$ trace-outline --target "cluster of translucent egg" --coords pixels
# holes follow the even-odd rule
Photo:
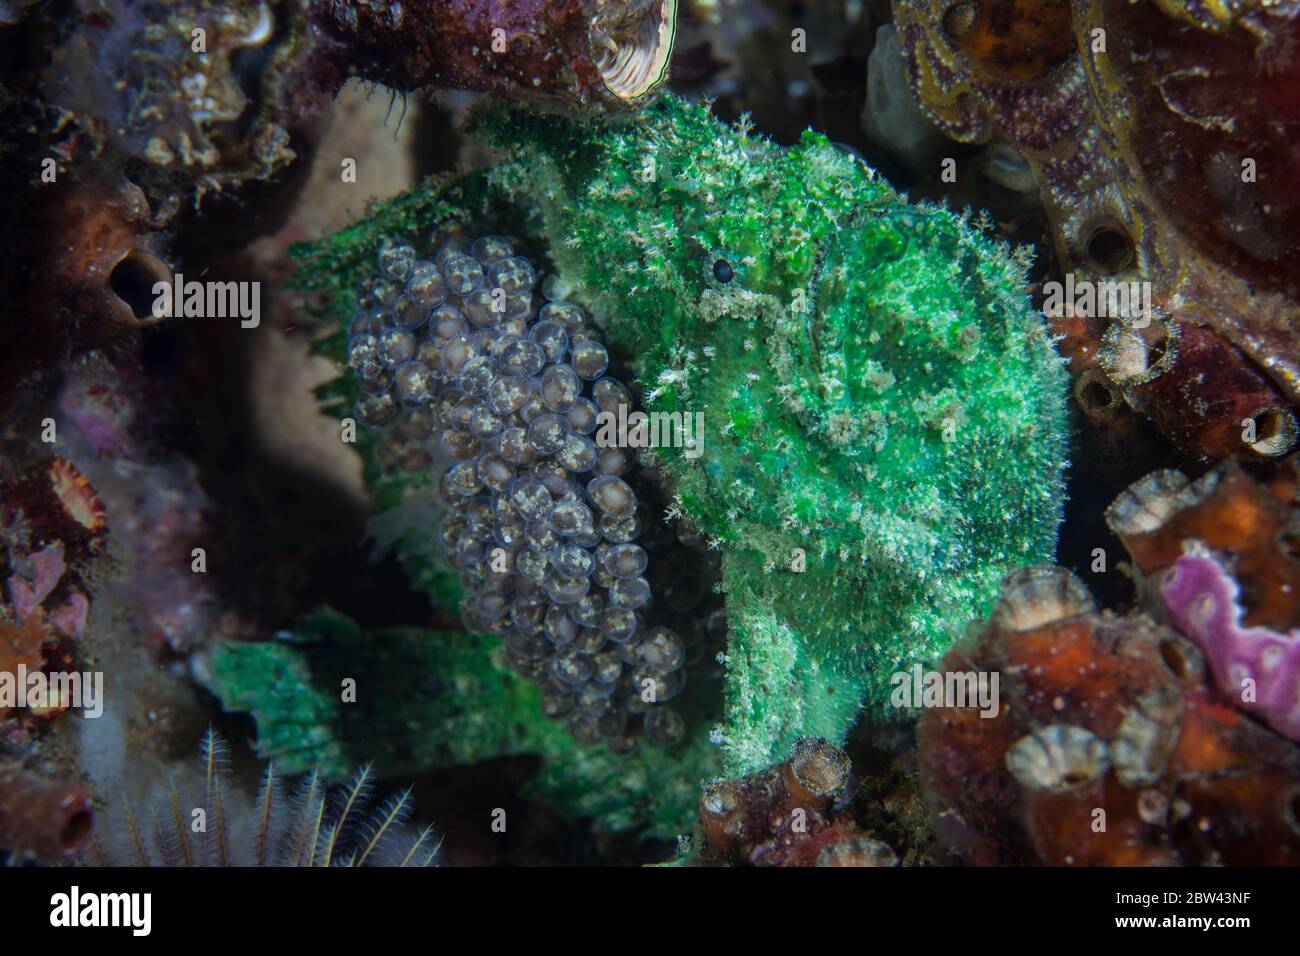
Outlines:
[[[365,425],[382,428],[422,410],[438,489],[447,506],[440,529],[441,545],[463,582],[463,618],[471,631],[500,634],[510,666],[541,686],[544,714],[565,720],[575,738],[625,753],[642,733],[653,743],[672,745],[684,736],[684,719],[668,704],[685,684],[685,649],[674,630],[648,626],[644,616],[652,602],[637,494],[631,483],[639,466],[636,449],[596,445],[598,415],[634,403],[628,387],[606,373],[610,357],[579,306],[540,295],[534,266],[504,238],[489,235],[472,240],[456,228],[437,232],[424,258],[404,239],[385,239],[378,252],[378,275],[363,282],[349,336],[348,361],[363,386],[354,414]]]

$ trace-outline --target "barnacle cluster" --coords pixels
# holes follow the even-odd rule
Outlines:
[[[1297,459],[1293,455],[1264,483],[1233,462],[1223,462],[1194,481],[1177,470],[1155,471],[1129,486],[1106,511],[1106,521],[1128,549],[1158,608],[1204,652],[1214,682],[1225,699],[1293,739],[1300,738],[1300,703],[1296,691],[1300,643],[1300,603],[1297,598],[1300,568],[1295,551]]]
[[[940,665],[947,672],[991,671],[1001,674],[1002,710],[987,720],[974,709],[948,706],[927,710],[917,726],[918,760],[940,840],[956,857],[976,864],[1123,865],[1294,865],[1300,850],[1300,829],[1290,805],[1300,773],[1300,757],[1288,740],[1253,721],[1241,719],[1228,694],[1210,678],[1220,648],[1236,651],[1242,646],[1216,633],[1217,644],[1190,630],[1171,604],[1171,628],[1142,613],[1100,612],[1084,584],[1065,568],[1035,567],[1009,574],[988,626],[954,647]],[[1272,702],[1273,688],[1260,682],[1264,716],[1281,715]],[[1121,499],[1117,508],[1131,515],[1138,496],[1153,499],[1141,488]],[[1203,590],[1190,580],[1176,586],[1198,596]],[[1140,545],[1132,553],[1136,563],[1145,563]],[[1196,578],[1195,569],[1183,567],[1184,578]]]
[[[446,507],[439,534],[446,559],[460,574],[463,619],[472,631],[502,635],[510,667],[542,687],[542,712],[567,723],[576,740],[606,744],[617,753],[630,751],[641,733],[656,745],[675,745],[685,736],[685,719],[669,704],[684,687],[687,649],[676,631],[654,621],[649,550],[663,551],[674,542],[674,530],[647,506],[664,480],[645,450],[594,439],[601,414],[625,419],[635,400],[629,388],[609,373],[610,356],[579,305],[538,293],[538,271],[507,237],[470,235],[459,223],[437,228],[421,259],[411,241],[390,236],[379,245],[376,274],[363,281],[349,334],[348,362],[362,384],[354,415],[364,425],[391,430],[380,452],[411,472],[431,468]]]
[[[787,761],[738,779],[715,782],[706,786],[701,796],[691,861],[698,865],[861,867],[894,867],[900,858],[890,846],[862,829],[838,804],[850,782],[851,766],[846,752],[822,738],[803,738],[796,742]]]
[[[1150,285],[1154,314],[1142,323],[1117,322],[1095,310],[1054,320],[1077,381],[1076,402],[1092,422],[1114,427],[1134,409],[1183,452],[1207,458],[1276,459],[1297,443],[1297,290],[1294,269],[1278,268],[1297,249],[1295,109],[1273,98],[1275,91],[1295,89],[1300,63],[1294,55],[1300,12],[1294,2],[1231,3],[998,0],[902,0],[894,5],[894,22],[908,83],[925,113],[946,135],[964,144],[1004,143],[1019,153],[1041,196],[1062,271],[1093,283],[1140,282]]]
[[[295,159],[294,128],[314,97],[305,90],[302,6],[297,3],[195,1],[79,3],[86,20],[54,51],[49,85],[54,106],[65,114],[63,119],[109,155],[131,161],[136,179],[150,195],[157,220],[167,220],[192,203],[196,208],[207,194],[235,190],[250,182],[274,180]]]

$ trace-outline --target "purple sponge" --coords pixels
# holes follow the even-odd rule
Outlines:
[[[1260,717],[1276,730],[1295,740],[1300,740],[1300,630],[1285,634],[1261,627],[1243,627],[1240,623],[1242,612],[1238,603],[1239,589],[1237,583],[1214,557],[1205,552],[1191,551],[1181,556],[1159,584],[1161,596],[1175,625],[1204,651],[1219,689],[1243,709]]]

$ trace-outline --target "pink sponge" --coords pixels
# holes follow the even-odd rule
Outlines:
[[[1242,709],[1254,714],[1291,739],[1300,740],[1300,630],[1284,634],[1266,628],[1241,626],[1238,584],[1211,554],[1193,550],[1181,556],[1160,582],[1160,595],[1175,625],[1204,651],[1219,689]]]

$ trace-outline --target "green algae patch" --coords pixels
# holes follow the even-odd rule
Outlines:
[[[272,643],[224,643],[213,652],[208,683],[228,712],[249,712],[258,726],[257,752],[285,775],[317,770],[329,781],[344,781],[359,764],[371,763],[379,777],[403,778],[429,770],[511,755],[543,754],[547,758],[525,791],[573,817],[590,817],[598,831],[640,830],[646,837],[669,839],[688,830],[696,810],[700,781],[717,773],[717,750],[699,735],[665,751],[645,747],[623,758],[576,742],[562,725],[540,718],[538,688],[503,667],[496,638],[411,628],[363,631],[353,620],[335,611],[322,608]],[[349,702],[342,702],[348,685],[356,691]]]

